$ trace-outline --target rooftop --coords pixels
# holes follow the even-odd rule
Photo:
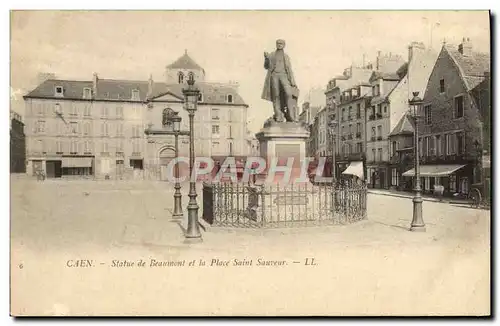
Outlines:
[[[459,68],[461,72],[463,78],[466,84],[469,89],[473,89],[477,85],[482,82],[484,78],[485,72],[490,72],[491,66],[491,59],[490,54],[486,53],[476,52],[471,52],[471,55],[464,55],[460,53],[457,46],[447,44],[443,46],[449,54]]]
[[[167,68],[176,69],[193,69],[205,71],[204,70],[201,66],[199,66],[188,54],[186,49],[184,54],[185,55],[183,55],[175,61],[167,66]]]

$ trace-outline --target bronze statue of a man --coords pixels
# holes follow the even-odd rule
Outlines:
[[[289,57],[284,51],[285,41],[280,39],[276,41],[276,51],[270,53],[264,52],[265,61],[264,62],[264,68],[267,69],[267,73],[262,94],[262,99],[273,102],[274,114],[274,120],[278,122],[289,121],[297,122],[297,102],[299,90],[296,85]]]

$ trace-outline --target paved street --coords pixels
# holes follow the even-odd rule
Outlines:
[[[353,225],[272,230],[242,230],[209,228],[203,233],[204,243],[184,245],[180,226],[170,221],[173,190],[171,184],[150,182],[78,181],[53,181],[39,182],[16,177],[11,185],[12,314],[114,314],[124,311],[134,314],[216,314],[223,315],[256,313],[260,315],[315,314],[369,315],[383,313],[392,315],[419,314],[487,314],[489,310],[489,293],[490,219],[489,212],[458,205],[430,202],[424,202],[424,217],[427,227],[427,233],[408,232],[412,211],[411,199],[370,194],[368,200],[368,219]],[[252,266],[230,266],[121,268],[113,267],[113,260],[139,261],[163,261],[205,259],[208,266],[213,260],[253,260]],[[70,268],[67,263],[78,259],[91,260],[98,266],[88,268]],[[287,262],[282,266],[256,266],[259,259]],[[315,266],[305,266],[305,258],[314,258]],[[193,301],[194,296],[206,299]],[[182,204],[188,204],[185,195]]]

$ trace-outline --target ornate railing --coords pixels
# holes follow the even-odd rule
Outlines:
[[[215,184],[205,183],[203,189],[203,219],[213,226],[252,228],[269,228],[310,226],[330,224],[350,224],[366,218],[367,190],[365,185],[347,185],[334,187],[331,183],[314,185],[310,183],[304,183],[290,184],[285,186],[277,184],[271,185],[251,185],[239,183],[219,183]]]

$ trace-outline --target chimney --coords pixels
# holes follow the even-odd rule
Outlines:
[[[411,43],[410,44],[408,48],[408,62],[410,62],[414,56],[415,53],[420,50],[422,51],[425,50],[425,45],[421,42],[417,42],[415,41]]]
[[[379,51],[377,52],[376,65],[376,70],[379,70],[379,66],[380,62],[381,51]]]
[[[153,94],[153,89],[154,83],[153,78],[151,73],[148,81],[148,89],[146,98],[149,99],[150,99]]]
[[[472,45],[469,38],[463,38],[462,42],[458,47],[458,51],[464,56],[471,56],[472,54]]]
[[[93,75],[93,97],[95,98],[97,95],[97,89],[98,79],[98,75],[99,74],[95,73]]]

